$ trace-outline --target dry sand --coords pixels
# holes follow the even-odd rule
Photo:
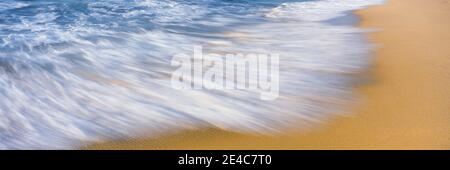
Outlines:
[[[331,121],[325,126],[306,132],[291,133],[287,135],[271,137],[252,136],[212,129],[196,131],[188,131],[155,139],[133,139],[135,140],[109,142],[88,147],[88,149],[450,149],[450,0],[391,0],[386,4],[355,12],[362,18],[361,27],[376,28],[381,31],[369,34],[370,40],[379,45],[374,57],[374,65],[367,76],[373,76],[375,82],[354,89],[360,94],[362,101],[353,110],[354,114],[347,117],[338,117]]]

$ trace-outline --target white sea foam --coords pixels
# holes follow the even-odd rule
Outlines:
[[[29,4],[21,2],[11,2],[5,1],[7,2],[0,2],[0,12],[1,10],[5,10],[14,9],[21,8],[29,6]]]
[[[285,3],[273,9],[265,16],[276,18],[293,18],[306,21],[322,21],[327,20],[341,16],[345,15],[349,11],[363,8],[369,5],[384,3],[384,0],[313,0],[315,1],[297,2],[289,3]]]
[[[210,127],[215,127],[234,131],[266,134],[281,132],[286,128],[296,127],[300,124],[322,121],[351,99],[352,74],[366,68],[370,46],[361,34],[364,30],[345,25],[334,25],[323,22],[316,22],[339,16],[343,13],[379,1],[366,1],[358,5],[353,1],[333,1],[329,0],[285,3],[273,9],[255,10],[248,14],[244,12],[233,15],[235,11],[245,11],[246,7],[240,4],[233,7],[231,3],[211,0],[204,0],[195,4],[177,1],[149,1],[137,0],[132,2],[116,0],[66,4],[57,6],[45,4],[40,14],[25,16],[17,16],[0,12],[1,17],[17,17],[21,22],[1,23],[0,32],[0,115],[0,149],[23,148],[71,148],[95,141],[117,139],[142,135],[154,135],[176,129]],[[198,90],[182,91],[174,90],[170,84],[170,75],[174,69],[170,65],[170,58],[177,53],[191,53],[193,45],[203,45],[206,52],[280,53],[280,97],[275,101],[260,101],[258,94],[239,90],[221,91]],[[65,16],[57,11],[67,10],[76,17]],[[88,10],[72,10],[86,6]],[[264,15],[271,16],[267,18],[253,18]]]

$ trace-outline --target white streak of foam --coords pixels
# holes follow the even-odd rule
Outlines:
[[[369,5],[379,4],[385,1],[383,0],[319,0],[315,1],[310,1],[289,3],[285,3],[273,9],[268,14],[267,12],[266,17],[273,18],[284,18],[297,19],[305,21],[322,21],[327,20],[341,16],[345,15],[346,12],[363,8]]]
[[[25,7],[29,6],[29,4],[21,2],[0,2],[0,11],[3,10],[16,9]]]

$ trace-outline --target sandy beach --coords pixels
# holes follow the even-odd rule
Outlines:
[[[123,141],[116,141],[93,145],[84,149],[450,149],[450,50],[449,46],[450,42],[450,0],[390,0],[385,4],[354,12],[361,18],[360,26],[364,28],[372,28],[379,30],[368,35],[370,40],[378,46],[373,57],[373,65],[365,76],[369,77],[374,80],[358,87],[355,91],[359,94],[360,102],[352,108],[352,114],[344,116],[337,116],[324,125],[307,131],[295,132],[274,136],[257,136],[247,135],[215,129],[185,131],[155,139],[135,139]]]

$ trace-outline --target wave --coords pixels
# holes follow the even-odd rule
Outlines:
[[[370,0],[366,1],[356,0],[321,0],[319,1],[296,2],[290,3],[284,3],[277,7],[272,9],[273,10],[266,15],[268,17],[297,19],[305,21],[323,21],[346,15],[349,11],[363,8],[369,5],[380,4],[384,2],[384,0]]]
[[[344,13],[379,1],[365,1],[358,5],[353,1],[335,1],[331,0],[313,1],[233,1],[205,0],[191,1],[155,0],[49,1],[36,1],[24,2],[11,0],[0,5],[0,96],[3,100],[0,105],[0,149],[64,149],[77,147],[94,142],[147,135],[156,135],[177,129],[211,127],[241,132],[268,134],[281,132],[287,128],[294,128],[304,124],[320,123],[352,99],[351,89],[354,79],[351,75],[365,69],[369,63],[368,54],[371,48],[362,35],[366,31],[347,25],[334,25],[325,21],[337,17]],[[174,69],[169,65],[173,55],[179,53],[191,54],[193,45],[202,45],[207,52],[251,53],[280,53],[280,98],[274,101],[262,101],[252,92],[237,90],[224,91],[198,90],[179,91],[171,88],[170,77]]]

